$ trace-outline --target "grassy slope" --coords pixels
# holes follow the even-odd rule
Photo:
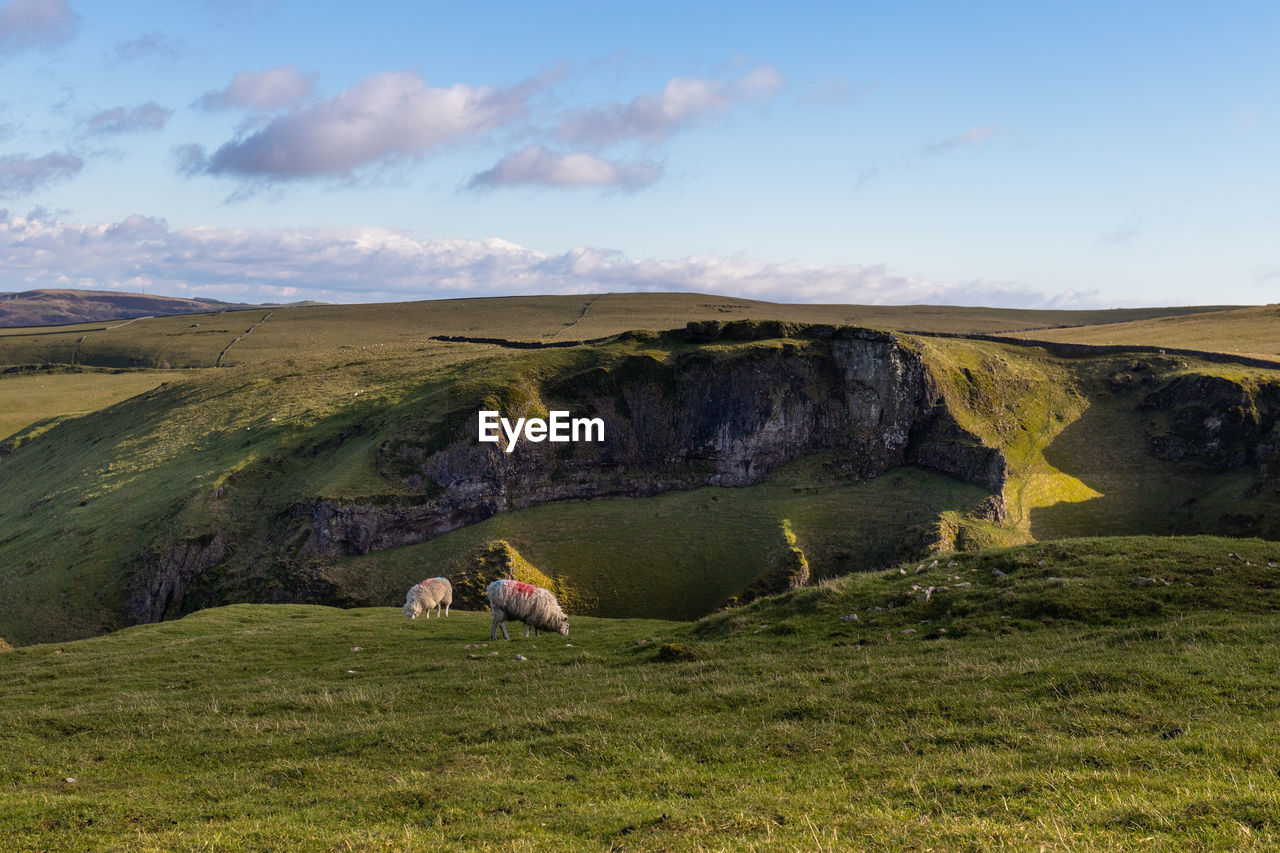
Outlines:
[[[1280,305],[1268,305],[1218,312],[1147,319],[1104,326],[1039,331],[1026,333],[1027,337],[1045,340],[1093,344],[1141,345],[1222,352],[1280,361]]]
[[[88,369],[82,372],[44,372],[0,374],[0,441],[23,432],[18,441],[28,440],[63,419],[87,414],[152,389],[164,382],[186,377],[177,371],[142,371],[112,372]]]
[[[919,469],[902,468],[867,483],[838,482],[819,472],[820,460],[813,458],[785,467],[760,485],[741,488],[707,488],[640,499],[619,498],[559,503],[506,513],[424,544],[381,551],[343,561],[325,572],[366,603],[392,603],[422,577],[455,574],[475,550],[491,539],[506,539],[537,567],[586,597],[578,611],[600,616],[694,619],[720,606],[749,583],[774,568],[784,546],[781,522],[788,520],[818,577],[885,565],[906,553],[922,550],[935,535],[941,512],[967,512],[986,496],[982,489]]]
[[[278,554],[262,547],[279,513],[308,498],[392,499],[410,492],[377,464],[376,447],[389,434],[424,435],[445,412],[474,405],[486,389],[520,383],[516,377],[546,375],[648,344],[533,351],[430,342],[313,351],[237,368],[204,372],[87,417],[64,422],[0,461],[0,471],[19,486],[0,493],[0,637],[19,644],[119,627],[128,578],[146,550],[219,529],[235,548],[234,561],[269,585]],[[1135,406],[1140,393],[1106,396],[1099,388],[1123,358],[1056,360],[1038,350],[971,341],[917,340],[963,425],[1007,452],[1013,475],[1006,491],[1012,523],[1004,528],[963,519],[975,494],[932,474],[853,487],[828,482],[771,484],[715,502],[697,493],[632,503],[568,504],[512,514],[415,549],[388,552],[330,570],[368,603],[391,604],[413,580],[436,573],[483,540],[505,536],[539,567],[581,589],[605,613],[622,613],[626,594],[638,592],[628,613],[697,615],[768,568],[782,519],[792,520],[817,576],[864,567],[895,556],[890,526],[905,505],[908,531],[897,546],[920,544],[940,513],[944,531],[965,547],[1084,533],[1217,532],[1225,508],[1248,509],[1247,476],[1212,474],[1156,461],[1148,455]],[[1237,371],[1167,359],[1161,370]],[[1191,496],[1208,497],[1193,514],[1179,508]],[[689,519],[716,519],[713,535]]]
[[[145,550],[219,529],[236,550],[233,559],[268,582],[277,554],[261,550],[281,512],[313,496],[353,500],[411,494],[377,466],[375,448],[388,434],[423,434],[445,413],[520,375],[553,374],[583,360],[609,356],[580,349],[533,351],[434,343],[416,347],[340,350],[318,357],[204,373],[101,411],[93,418],[67,421],[0,461],[5,474],[23,487],[0,492],[0,637],[17,644],[119,628],[125,589]],[[981,491],[929,473],[907,471],[873,484],[842,484],[819,474],[820,459],[769,484],[744,491],[715,490],[634,501],[581,502],[514,513],[417,548],[386,552],[329,572],[370,603],[390,604],[429,567],[448,563],[487,539],[506,536],[542,570],[563,576],[603,613],[662,613],[693,617],[718,604],[766,570],[781,542],[781,520],[790,518],[819,575],[880,564],[933,538],[939,511],[965,512],[981,499]],[[689,519],[700,515],[716,529],[711,536]],[[639,344],[617,344],[608,352],[630,352]],[[615,541],[630,543],[620,554]]]
[[[916,340],[961,424],[1007,454],[1011,475],[1004,491],[1010,516],[1005,528],[968,524],[969,546],[1092,535],[1177,534],[1223,532],[1222,517],[1249,511],[1273,519],[1280,509],[1250,491],[1256,480],[1256,468],[1222,472],[1206,470],[1201,464],[1161,462],[1147,450],[1147,414],[1137,408],[1147,393],[1181,375],[1214,375],[1244,382],[1277,381],[1277,371],[1214,364],[1186,358],[1142,357],[1152,381],[1125,391],[1115,390],[1107,379],[1131,365],[1133,357],[1119,356],[1058,360],[1040,349],[928,338]]]
[[[455,612],[448,620],[406,623],[395,609],[235,606],[92,640],[0,653],[0,832],[11,849],[430,849],[806,849],[1267,850],[1280,845],[1280,765],[1272,748],[1280,703],[1273,663],[1280,651],[1275,542],[1202,539],[1083,540],[946,558],[932,569],[860,575],[687,625],[629,620],[574,619],[571,636],[488,643],[488,614]],[[680,645],[672,662],[661,661],[664,643]],[[921,586],[951,586],[922,602]]]
[[[297,362],[279,361],[267,369],[233,369],[196,375],[102,410],[93,417],[67,420],[0,460],[6,478],[21,486],[0,491],[0,521],[6,534],[0,539],[0,635],[13,641],[117,628],[128,571],[146,548],[205,532],[216,522],[226,522],[226,536],[248,549],[265,538],[262,528],[275,512],[311,494],[342,493],[335,480],[359,491],[369,481],[369,439],[358,437],[322,452],[310,449],[358,426],[376,423],[435,377],[445,386],[450,365],[475,356],[474,346],[434,344],[419,351],[363,360],[342,353]],[[248,511],[228,511],[226,503],[249,503]],[[227,486],[226,502],[213,497],[214,488]]]
[[[593,339],[636,328],[661,329],[681,327],[691,320],[775,319],[814,323],[838,323],[924,331],[991,332],[1079,323],[1102,323],[1208,309],[1118,309],[1106,311],[1042,311],[924,306],[864,306],[777,304],[695,294],[658,293],[459,299],[373,305],[299,306],[141,319],[124,324],[92,324],[44,329],[0,330],[0,365],[53,362],[129,366],[211,367],[230,344],[222,364],[254,363],[342,346],[382,347],[418,343],[435,334],[545,341]]]

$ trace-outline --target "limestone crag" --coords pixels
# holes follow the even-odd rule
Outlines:
[[[160,552],[149,552],[142,558],[143,568],[133,580],[129,593],[129,614],[134,623],[154,623],[181,612],[184,598],[191,585],[207,571],[225,558],[228,550],[222,535],[214,534],[182,542]]]
[[[425,497],[403,505],[317,500],[298,509],[312,520],[309,552],[328,558],[422,542],[504,511],[556,501],[614,496],[640,497],[709,485],[740,486],[756,483],[780,465],[817,452],[829,451],[848,475],[870,479],[902,464],[920,464],[989,489],[999,498],[1008,470],[1002,455],[959,427],[950,415],[921,357],[891,334],[865,329],[816,327],[805,341],[756,346],[690,349],[663,360],[646,354],[628,355],[549,383],[520,410],[503,413],[512,418],[557,409],[605,421],[605,442],[560,444],[521,441],[510,454],[497,444],[477,442],[475,413],[454,439],[433,453],[422,453],[421,435],[385,441],[380,452],[399,465],[411,463],[404,482]]]
[[[1149,414],[1148,443],[1152,454],[1165,461],[1185,461],[1218,470],[1233,469],[1249,464],[1259,465],[1264,478],[1276,468],[1275,459],[1280,441],[1280,384],[1263,382],[1254,384],[1212,375],[1177,376],[1161,388],[1146,395],[1139,408]]]

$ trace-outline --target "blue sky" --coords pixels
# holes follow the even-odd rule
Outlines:
[[[979,304],[1038,307],[1276,302],[1280,271],[1280,3],[788,3],[344,3],[273,0],[0,0],[0,290],[83,286],[252,301],[377,301],[477,295],[677,289],[792,301]]]

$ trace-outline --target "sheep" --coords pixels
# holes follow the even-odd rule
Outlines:
[[[549,590],[512,580],[500,579],[488,585],[486,593],[493,615],[493,626],[491,632],[491,641],[496,639],[497,632],[500,627],[505,640],[510,640],[505,623],[508,618],[526,623],[526,638],[531,629],[537,637],[538,630],[553,631],[567,637],[569,631],[568,620],[555,597]]]
[[[437,618],[448,615],[448,610],[452,600],[452,585],[446,578],[436,577],[424,580],[409,589],[403,609],[406,618],[413,620],[425,610],[429,620],[431,608],[437,609]]]

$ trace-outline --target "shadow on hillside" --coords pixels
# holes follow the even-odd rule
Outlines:
[[[1217,474],[1195,471],[1184,465],[1160,461],[1149,453],[1142,418],[1130,396],[1095,399],[1081,417],[1065,429],[1043,453],[1049,464],[1083,482],[1102,496],[1080,502],[1063,502],[1030,510],[1031,534],[1037,539],[1083,536],[1152,534],[1160,535],[1222,532],[1218,513],[1205,511],[1204,495],[1232,486],[1241,479],[1239,474]]]

